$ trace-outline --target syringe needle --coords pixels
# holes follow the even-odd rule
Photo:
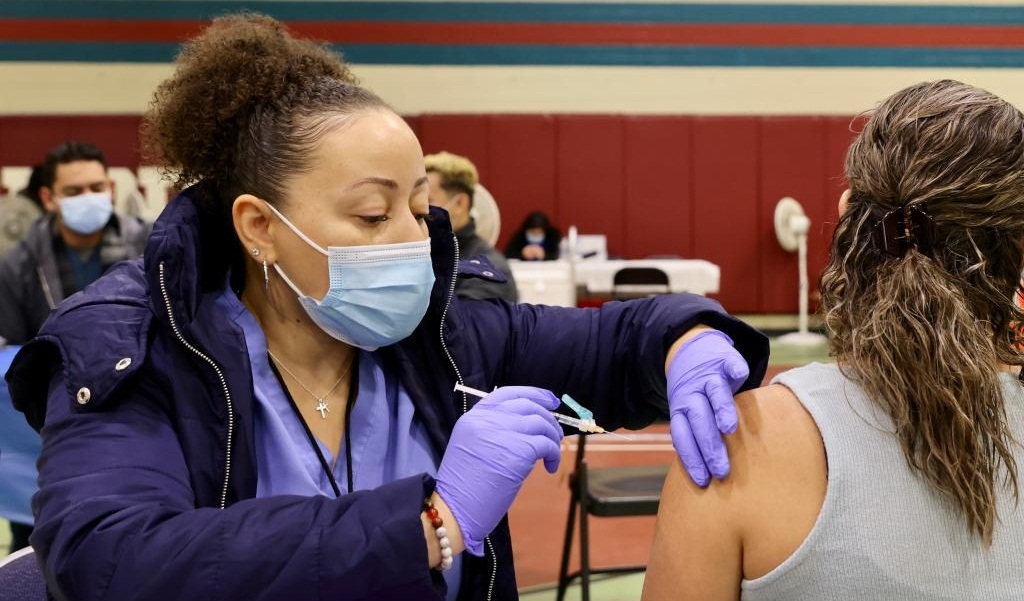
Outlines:
[[[633,440],[633,438],[627,435],[618,434],[618,433],[610,431],[605,430],[603,433],[619,437],[628,440]]]
[[[612,432],[607,431],[599,426],[591,420],[586,421],[555,412],[552,413],[556,420],[571,427],[575,427],[582,432],[600,434],[609,434],[630,440],[630,437]],[[460,383],[455,383],[454,390],[459,391],[482,398],[490,394],[481,390],[470,387]]]

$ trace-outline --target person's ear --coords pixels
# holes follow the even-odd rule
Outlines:
[[[273,215],[264,201],[255,196],[248,194],[242,194],[236,198],[232,205],[232,219],[235,230],[247,254],[259,263],[266,261],[271,264],[276,263],[276,251],[272,234]]]
[[[846,188],[841,195],[838,204],[838,212],[841,217],[846,211],[848,207],[848,202],[851,195],[851,190],[848,188]]]
[[[470,210],[470,200],[469,195],[463,192],[459,192],[456,196],[456,203],[460,208],[463,212],[468,214]]]
[[[49,212],[54,213],[58,212],[58,206],[54,196],[53,189],[44,186],[39,188],[39,197],[45,209]]]

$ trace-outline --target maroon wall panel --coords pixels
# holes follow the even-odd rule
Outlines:
[[[765,246],[758,218],[757,203],[759,184],[759,120],[751,117],[696,118],[693,123],[693,149],[694,255],[717,264],[721,270],[719,299],[728,311],[739,313],[759,311],[761,282],[758,255]]]
[[[845,186],[842,170],[843,156],[861,121],[842,117],[725,117],[582,115],[424,115],[406,117],[427,153],[447,150],[470,157],[481,171],[481,180],[500,202],[503,223],[500,247],[530,210],[546,210],[562,230],[575,223],[582,233],[607,234],[610,254],[636,258],[657,254],[674,254],[710,260],[721,267],[720,301],[733,312],[796,312],[796,256],[782,252],[775,239],[771,214],[778,199],[787,194],[800,200],[812,221],[809,264],[813,287],[825,260],[837,216],[835,204]],[[48,149],[65,140],[75,138],[95,143],[103,149],[114,166],[136,167],[140,163],[138,144],[139,115],[0,116],[0,166],[29,166],[41,160]]]
[[[490,148],[489,170],[483,183],[493,195],[501,210],[502,230],[498,243],[499,249],[503,249],[511,234],[516,231],[528,213],[535,210],[542,210],[554,221],[558,212],[556,186],[556,141],[555,120],[552,116],[536,115],[494,115],[489,122]],[[555,223],[564,232],[564,228],[560,222]]]
[[[792,197],[802,205],[813,225],[821,224],[823,217],[821,209],[825,194],[826,155],[825,151],[826,125],[824,119],[808,118],[766,118],[761,124],[760,155],[761,159],[760,170],[761,190],[758,210],[760,217],[762,244],[759,256],[762,279],[760,308],[768,312],[789,312],[798,304],[798,256],[796,252],[787,252],[778,245],[774,229],[774,208],[782,197]],[[819,235],[808,235],[809,276],[812,281],[816,281],[819,267],[810,257],[819,255],[823,248]]]
[[[111,165],[135,167],[141,163],[139,131],[142,120],[140,116],[98,116],[86,122],[75,122],[70,128],[70,136],[74,139],[91,142],[104,152],[108,161]]]
[[[624,136],[623,118],[618,116],[561,116],[556,118],[557,140],[557,170],[558,214],[556,218],[562,228],[575,224],[581,234],[603,234],[607,235],[608,252],[611,257],[624,253],[623,236],[624,193],[625,189],[623,164]]]
[[[691,120],[685,117],[625,117],[625,202],[623,214],[625,242],[624,257],[638,257],[664,255],[693,256],[693,230]]]
[[[424,152],[428,154],[447,151],[469,158],[477,168],[482,182],[488,179],[490,149],[487,124],[489,117],[482,115],[422,115],[419,120],[419,138]]]
[[[420,129],[420,121],[421,117],[418,115],[407,115],[402,117],[412,130],[417,137],[422,141]]]
[[[142,118],[137,115],[112,115],[108,116],[0,116],[0,165],[21,166],[30,166],[41,162],[49,150],[67,140],[77,140],[94,144],[104,152],[110,164],[114,166],[136,167],[140,164],[138,130]]]

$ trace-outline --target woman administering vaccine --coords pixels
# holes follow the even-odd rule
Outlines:
[[[550,414],[560,404],[552,392],[569,393],[593,410],[599,426],[638,427],[671,412],[676,446],[700,483],[729,471],[719,432],[734,428],[731,391],[761,380],[768,348],[762,336],[724,314],[713,301],[687,295],[613,304],[599,311],[517,305],[499,301],[460,301],[452,294],[460,261],[446,213],[431,210],[421,148],[408,126],[378,97],[352,84],[346,66],[321,46],[292,38],[270,18],[249,16],[221,18],[182,51],[175,74],[160,86],[147,119],[146,136],[187,187],[161,214],[142,261],[121,264],[89,290],[60,307],[38,338],[24,348],[7,376],[17,403],[43,431],[34,543],[51,590],[60,599],[513,599],[517,597],[506,511],[538,459],[551,471],[558,465],[561,430]],[[452,391],[456,383],[494,392],[478,401]]]

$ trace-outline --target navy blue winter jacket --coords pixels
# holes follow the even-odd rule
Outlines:
[[[438,572],[429,569],[420,519],[423,499],[433,491],[434,479],[424,474],[339,498],[285,496],[256,499],[253,381],[241,329],[219,312],[213,300],[225,283],[232,243],[211,226],[194,199],[201,193],[193,187],[170,203],[156,224],[143,259],[123,263],[57,308],[38,336],[21,350],[7,376],[13,400],[43,436],[38,494],[33,498],[36,526],[31,541],[40,556],[51,592],[59,599],[324,600],[414,600],[443,598],[444,583]],[[767,341],[761,334],[724,314],[718,303],[698,296],[676,295],[606,305],[600,310],[518,305],[500,301],[460,301],[452,296],[458,257],[449,222],[438,210],[430,226],[436,282],[428,312],[413,336],[380,352],[400,378],[440,455],[457,419],[474,401],[451,391],[456,380],[480,389],[509,384],[535,385],[571,395],[594,410],[597,421],[608,428],[640,428],[666,412],[664,362],[667,347],[683,332],[700,321],[729,333],[752,367],[748,386],[761,382],[767,361]],[[465,557],[459,600],[509,600],[517,597],[507,520],[490,535],[484,558]]]

